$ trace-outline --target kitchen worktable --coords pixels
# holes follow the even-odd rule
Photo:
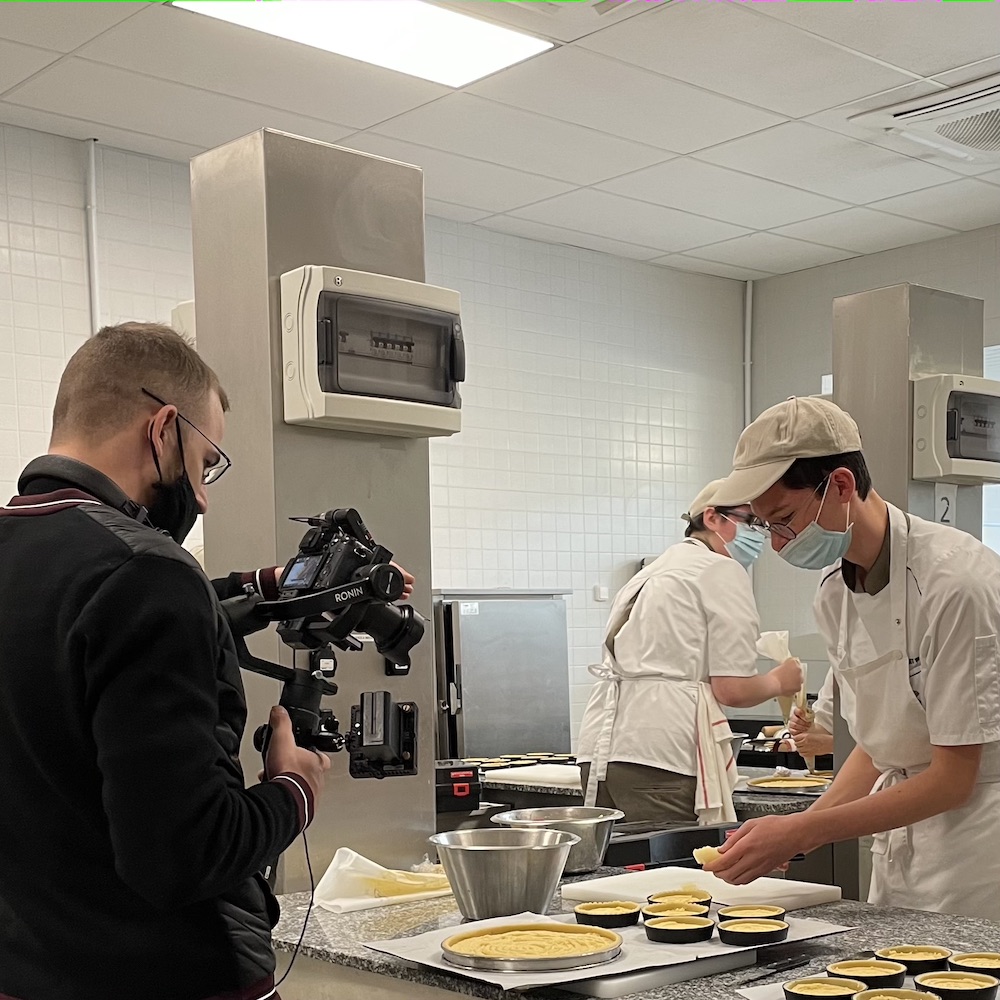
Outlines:
[[[514,995],[489,984],[406,963],[391,956],[364,948],[363,942],[414,935],[440,927],[443,937],[462,920],[452,897],[337,915],[314,907],[295,972],[309,982],[309,992],[295,993],[281,989],[287,1000],[298,1000],[298,996],[325,1000],[325,996],[346,1000],[403,997],[424,1000],[460,995],[496,1000]],[[759,954],[768,962],[797,953],[811,956],[811,964],[795,970],[794,976],[822,974],[827,963],[852,957],[859,951],[903,943],[934,943],[960,951],[995,951],[1000,949],[1000,924],[985,920],[874,906],[847,900],[799,911],[795,915],[816,917],[856,928],[844,934],[762,950]],[[738,996],[734,990],[754,970],[743,969],[631,995],[631,1000],[719,1000]],[[281,897],[283,916],[273,934],[277,951],[290,952],[298,939],[309,896],[299,893]],[[547,987],[527,994],[539,1000],[579,1000],[579,995]],[[568,910],[557,893],[551,912]],[[595,871],[593,878],[618,870]]]
[[[583,794],[578,782],[568,780],[565,786],[534,785],[529,782],[506,781],[495,780],[488,771],[483,780],[483,799],[507,801],[504,795],[515,800],[511,804],[515,808],[549,804],[582,804]],[[773,795],[742,790],[742,784],[732,793],[738,820],[743,820],[765,815],[791,814],[802,811],[814,801],[813,797],[787,794]],[[742,779],[767,776],[774,773],[772,769],[756,768],[741,768],[739,772]],[[572,765],[562,765],[577,776],[580,770]],[[518,769],[507,769],[504,774],[514,778]],[[546,801],[554,798],[560,801]]]

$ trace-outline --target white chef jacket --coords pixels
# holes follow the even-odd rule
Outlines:
[[[756,643],[759,633],[759,621],[748,573],[738,562],[713,551],[697,539],[687,539],[670,547],[624,588],[642,584],[627,620],[616,635],[604,637],[613,650],[621,680],[608,760],[642,764],[691,776],[696,774],[696,716],[699,686],[713,676],[756,676]],[[594,688],[585,711],[578,742],[577,760],[591,763],[605,715],[601,681]]]
[[[967,805],[874,837],[871,903],[1000,919],[1000,856],[995,848],[996,821],[1000,813],[1000,557],[972,536],[948,527],[907,515],[890,505],[891,565],[889,585],[876,596],[849,590],[838,565],[824,575],[815,602],[816,619],[826,642],[839,687],[852,692],[853,709],[844,713],[856,743],[870,755],[881,776],[873,791],[920,773],[929,765],[933,746],[984,745],[978,783]]]

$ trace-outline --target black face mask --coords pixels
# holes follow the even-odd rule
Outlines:
[[[152,485],[156,495],[147,512],[149,520],[154,527],[169,534],[179,544],[183,542],[194,525],[200,510],[194,490],[187,473],[179,424],[175,423],[178,442],[178,449],[183,471],[180,477],[173,483],[164,483],[156,451],[152,441],[152,433],[150,429],[150,445],[154,463],[161,481]]]

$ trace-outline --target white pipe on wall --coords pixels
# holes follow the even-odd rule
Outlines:
[[[85,211],[87,235],[86,249],[91,326],[91,335],[95,335],[101,327],[100,288],[99,284],[97,226],[97,198],[96,139],[87,140],[88,151],[86,169],[86,196]]]
[[[744,378],[744,426],[748,426],[752,421],[753,417],[752,412],[752,333],[753,323],[752,319],[753,301],[753,281],[748,279],[745,283],[744,310],[744,335],[743,356]]]

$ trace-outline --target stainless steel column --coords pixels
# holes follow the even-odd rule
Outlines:
[[[211,506],[205,525],[207,566],[212,574],[283,563],[294,553],[304,526],[287,519],[337,507],[357,507],[374,535],[418,578],[412,604],[427,620],[431,618],[428,441],[291,426],[283,422],[278,276],[305,264],[337,265],[422,281],[424,277],[423,182],[419,168],[264,129],[200,155],[192,160],[192,213],[198,349],[216,369],[233,402],[224,445],[235,466],[210,492]],[[417,701],[421,711],[418,776],[358,781],[348,776],[346,754],[335,755],[320,811],[308,833],[314,871],[319,879],[337,848],[346,845],[381,863],[399,867],[420,859],[427,849],[426,837],[434,831],[434,663],[432,628],[413,651],[410,677],[389,679],[375,650],[339,655],[339,694],[331,703],[345,730],[361,691],[387,689],[398,699]],[[278,699],[278,683],[244,673],[250,713],[242,759],[249,780],[261,766],[248,737]],[[302,849],[294,846],[285,857],[283,889],[293,891],[306,886]],[[256,654],[290,663],[290,653],[269,631],[252,644]]]
[[[912,430],[912,377],[945,373],[983,375],[983,300],[906,283],[835,298],[833,312],[834,401],[853,415],[860,428],[864,450],[876,492],[897,507],[929,520],[935,518],[935,484],[911,480]],[[868,857],[860,859],[855,841],[835,846],[835,878],[848,896],[867,892]],[[959,486],[954,525],[980,538],[982,530],[982,487]],[[846,726],[838,720],[835,727],[835,760],[839,767],[854,745]]]

